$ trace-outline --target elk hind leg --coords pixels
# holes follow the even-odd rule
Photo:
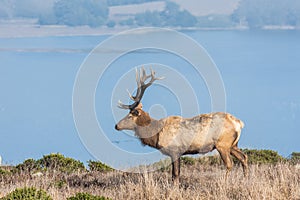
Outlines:
[[[232,155],[238,159],[242,164],[244,173],[244,176],[247,176],[248,174],[248,162],[247,164],[248,160],[247,155],[244,154],[237,146],[233,146],[230,151],[231,155]]]
[[[232,164],[233,166],[232,161],[230,155],[230,150],[226,148],[222,149],[224,148],[217,148],[217,149],[220,154],[221,158],[223,161],[227,169],[226,171],[226,175],[225,177],[227,181],[228,175],[230,172],[232,168]]]

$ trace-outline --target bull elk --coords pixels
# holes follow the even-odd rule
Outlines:
[[[232,160],[230,155],[234,156],[241,162],[245,176],[247,175],[248,168],[247,161],[247,156],[237,147],[243,125],[244,126],[243,122],[232,115],[228,113],[220,112],[199,115],[191,118],[184,118],[180,116],[171,116],[158,120],[151,118],[149,114],[142,110],[141,100],[146,89],[156,80],[162,79],[155,77],[155,73],[151,68],[151,74],[147,76],[144,68],[140,68],[140,74],[136,69],[136,80],[138,88],[135,96],[128,94],[134,103],[130,105],[125,105],[120,102],[118,106],[123,109],[129,109],[129,114],[127,115],[115,125],[115,130],[130,130],[134,131],[136,136],[140,139],[143,144],[157,149],[162,153],[171,157],[172,163],[172,178],[175,184],[179,184],[180,166],[180,156],[188,154],[206,153],[215,149],[218,151],[227,169],[226,172],[226,179],[232,167]],[[148,83],[145,82],[149,79]]]

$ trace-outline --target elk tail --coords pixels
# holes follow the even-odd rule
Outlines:
[[[244,127],[244,123],[240,120],[231,115],[230,114],[230,118],[235,128],[236,136],[236,138],[233,143],[233,146],[237,146],[237,144],[240,138],[241,133],[241,129]]]

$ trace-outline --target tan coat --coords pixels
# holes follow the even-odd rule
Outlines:
[[[116,125],[116,130],[122,130],[124,129],[133,130],[140,139],[143,144],[159,149],[164,154],[170,156],[173,162],[173,178],[179,182],[180,156],[187,154],[207,153],[215,149],[217,149],[227,168],[226,177],[232,166],[230,155],[235,156],[242,164],[246,175],[247,173],[247,157],[237,146],[244,123],[229,113],[219,112],[198,115],[192,118],[183,118],[179,116],[171,116],[158,120],[151,118],[148,113],[142,110],[140,106],[132,111]]]

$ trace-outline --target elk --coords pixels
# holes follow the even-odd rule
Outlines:
[[[243,125],[244,126],[243,122],[232,115],[228,113],[221,112],[217,112],[205,114],[201,114],[191,118],[184,118],[180,116],[171,116],[158,120],[151,118],[149,114],[142,109],[141,100],[146,89],[156,80],[160,80],[161,78],[155,78],[155,73],[151,68],[151,75],[146,75],[145,69],[141,68],[139,73],[136,69],[136,75],[137,89],[135,97],[129,93],[130,98],[135,102],[130,105],[126,105],[119,101],[118,107],[129,110],[129,114],[119,121],[115,126],[115,130],[130,130],[134,131],[136,136],[141,140],[142,144],[158,149],[162,153],[171,157],[172,163],[172,179],[176,185],[179,183],[180,168],[180,156],[188,154],[202,154],[207,153],[215,149],[218,151],[227,169],[226,172],[226,179],[232,167],[232,162],[231,155],[237,158],[242,163],[244,174],[246,177],[248,171],[247,156],[237,147]],[[149,78],[150,80],[146,83]]]

